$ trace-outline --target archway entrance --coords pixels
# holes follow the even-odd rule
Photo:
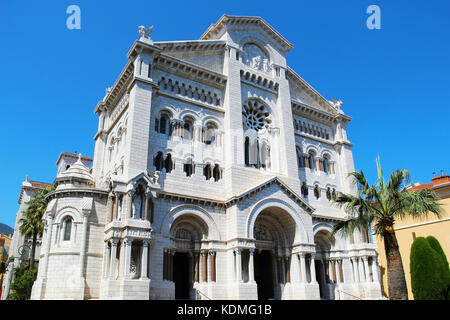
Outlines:
[[[254,262],[254,274],[255,280],[257,284],[258,296],[258,300],[266,300],[274,298],[274,279],[273,264],[272,255],[269,250],[263,250],[259,253],[255,251]]]
[[[173,259],[174,264],[173,267],[173,280],[175,284],[175,299],[189,299],[189,293],[192,286],[190,282],[189,267],[189,263],[190,261],[188,253],[176,252]]]
[[[260,212],[256,218],[254,225],[253,233],[255,241],[254,264],[254,278],[257,285],[257,293],[258,299],[283,299],[286,293],[285,290],[286,284],[291,282],[290,272],[291,256],[292,246],[294,242],[295,236],[298,231],[296,223],[288,212],[278,207],[274,206],[265,209]]]
[[[315,234],[314,238],[316,254],[315,266],[316,268],[316,279],[319,285],[320,295],[321,299],[331,300],[335,300],[335,294],[334,292],[336,284],[336,270],[332,271],[334,266],[330,261],[330,256],[331,250],[334,245],[334,238],[330,239],[325,231],[320,231]]]

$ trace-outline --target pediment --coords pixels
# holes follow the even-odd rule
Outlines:
[[[263,19],[261,17],[243,16],[233,16],[224,14],[216,23],[211,25],[200,38],[202,40],[206,40],[219,39],[227,30],[230,26],[231,28],[238,27],[244,29],[251,29],[257,28],[263,33],[269,37],[279,48],[285,54],[290,51],[294,46],[288,41],[278,32]]]
[[[253,197],[265,189],[273,185],[278,185],[280,189],[288,196],[293,200],[299,204],[304,210],[310,214],[316,210],[311,206],[297,193],[288,186],[280,179],[277,177],[273,177],[261,183],[256,186],[250,188],[233,197],[226,201],[228,206],[232,205],[245,199]]]

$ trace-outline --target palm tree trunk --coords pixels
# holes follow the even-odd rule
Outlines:
[[[393,229],[391,232],[387,231],[383,233],[383,237],[384,241],[387,264],[388,292],[390,300],[408,300],[408,295],[404,272],[401,256],[397,240]]]
[[[33,231],[32,245],[31,249],[30,258],[30,264],[29,269],[33,271],[34,265],[35,250],[37,242],[37,232],[35,231]]]

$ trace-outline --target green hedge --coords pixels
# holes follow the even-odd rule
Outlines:
[[[415,300],[445,300],[447,297],[447,293],[450,277],[446,257],[438,241],[433,237],[429,237],[426,239],[422,237],[416,238],[411,247],[410,263],[411,273],[411,285]]]

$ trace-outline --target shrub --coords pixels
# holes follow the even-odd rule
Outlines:
[[[439,254],[432,248],[427,240],[422,237],[416,238],[411,247],[410,263],[411,273],[411,285],[415,300],[443,300],[441,272],[442,260]]]
[[[448,300],[449,298],[448,296],[450,288],[450,273],[449,264],[446,256],[439,242],[436,238],[432,236],[428,236],[426,239],[431,247],[438,253],[441,259],[441,267],[440,271],[442,284],[442,291],[445,299]]]
[[[28,270],[29,266],[29,262],[25,262],[19,267],[15,269],[15,277],[10,287],[10,292],[8,296],[8,300],[26,300],[30,298],[32,286],[37,276],[38,266],[34,267],[33,270]]]

